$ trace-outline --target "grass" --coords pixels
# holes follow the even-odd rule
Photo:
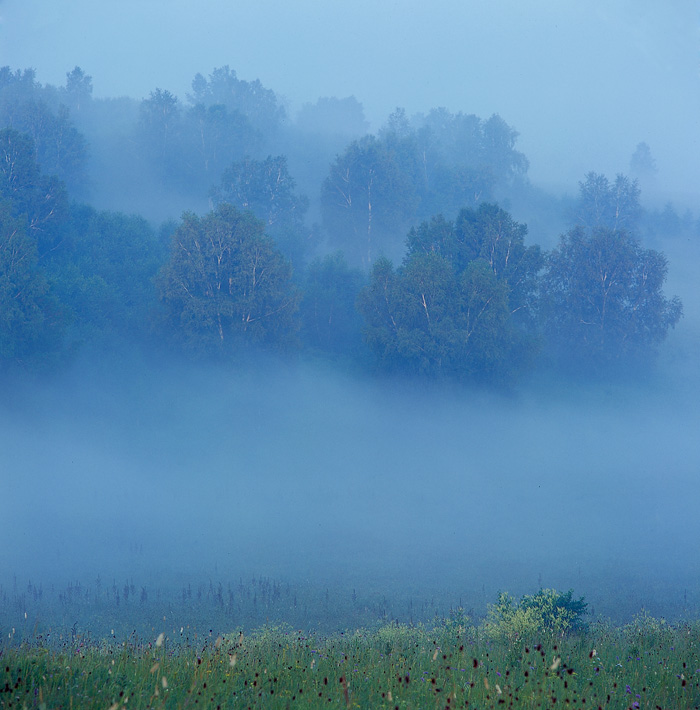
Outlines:
[[[475,621],[457,605],[441,612],[435,602],[386,600],[382,595],[366,597],[351,590],[338,594],[257,578],[228,585],[211,582],[179,588],[172,593],[127,582],[84,586],[75,582],[61,589],[31,585],[0,590],[0,708],[129,710],[133,708],[423,708],[580,708],[687,710],[700,707],[700,623],[693,620],[671,624],[643,612],[628,624],[580,623],[586,606],[583,600],[548,589],[517,600],[504,593]],[[300,624],[276,623],[272,619],[291,620]]]
[[[672,710],[700,707],[700,625],[671,626],[645,615],[625,627],[595,625],[583,633],[558,638],[545,633],[542,638],[508,643],[494,639],[481,627],[457,625],[449,620],[432,628],[391,623],[375,629],[325,635],[306,635],[284,625],[266,626],[246,635],[241,632],[191,641],[161,633],[147,640],[101,641],[73,640],[60,648],[49,648],[39,639],[0,651],[0,707],[33,708],[253,708],[331,707],[354,708],[662,708]]]

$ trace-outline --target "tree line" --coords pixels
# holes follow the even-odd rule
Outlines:
[[[663,294],[668,265],[663,253],[642,247],[641,238],[660,216],[641,209],[639,181],[624,175],[586,174],[566,211],[567,229],[550,252],[528,242],[528,230],[502,206],[535,193],[527,178],[528,160],[516,147],[518,133],[496,114],[488,119],[438,109],[410,118],[399,108],[375,135],[367,134],[361,106],[355,99],[325,99],[305,106],[292,124],[279,97],[258,83],[242,81],[228,66],[194,78],[186,104],[160,88],[141,102],[92,99],[92,79],[77,67],[67,74],[65,87],[41,86],[31,70],[13,71],[0,68],[0,226],[0,368],[55,366],[83,348],[109,348],[124,342],[159,343],[195,357],[226,359],[252,346],[366,363],[387,371],[492,383],[513,382],[531,368],[544,364],[579,372],[599,372],[648,360],[683,313],[679,299]],[[91,188],[102,203],[106,195],[90,185],[118,174],[127,161],[130,178],[147,197],[184,208],[179,219],[162,220],[91,206]],[[304,186],[317,185],[309,197],[299,189],[293,167],[298,165]]]

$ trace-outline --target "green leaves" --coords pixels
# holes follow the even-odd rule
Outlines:
[[[570,632],[585,630],[586,625],[583,619],[587,612],[587,604],[583,597],[574,600],[572,590],[562,594],[553,589],[542,589],[533,595],[524,595],[519,602],[506,593],[501,593],[496,604],[490,606],[484,630],[488,636],[495,640],[512,644],[518,641],[531,641],[542,640],[547,636],[561,636]]]
[[[72,331],[74,339],[114,342],[115,337],[142,337],[147,330],[156,297],[153,280],[165,257],[165,251],[153,229],[144,218],[117,212],[99,211],[87,206],[72,205],[71,217],[64,230],[65,234],[60,250],[52,253],[48,264],[56,292],[73,316]]]
[[[368,286],[358,299],[358,306],[366,321],[366,340],[384,366],[433,375],[448,375],[493,381],[508,379],[528,361],[534,349],[534,340],[524,327],[525,319],[514,317],[519,310],[529,311],[541,260],[538,249],[524,247],[525,228],[512,220],[508,214],[493,205],[482,205],[477,211],[463,210],[454,226],[439,216],[409,233],[408,254],[402,266],[395,272],[390,262],[382,259],[375,263]]]
[[[303,284],[303,297],[300,308],[301,334],[305,342],[313,348],[338,355],[348,355],[356,351],[361,343],[361,319],[354,305],[364,281],[362,273],[358,270],[350,268],[340,251],[322,258],[317,258],[307,267]]]
[[[646,355],[665,338],[667,331],[677,323],[682,313],[682,306],[677,298],[666,299],[662,291],[667,269],[666,257],[653,250],[646,250],[627,232],[600,229],[588,234],[580,227],[562,236],[559,245],[547,257],[547,266],[542,282],[542,313],[545,332],[554,351],[561,360],[594,369],[603,368],[615,362],[623,362],[634,356]]]
[[[591,172],[586,175],[585,182],[579,183],[580,196],[574,217],[575,224],[593,230],[602,229],[634,231],[641,213],[641,207],[639,202],[640,190],[636,180],[630,180],[626,176],[618,174],[612,185],[604,175]]]
[[[233,206],[225,204],[202,218],[190,213],[183,214],[183,222],[173,235],[169,262],[162,270],[158,280],[160,296],[167,312],[167,319],[179,338],[194,352],[229,353],[241,342],[254,342],[281,345],[292,341],[297,325],[295,318],[299,297],[291,282],[291,268],[263,233],[262,224],[249,213],[241,213]]]
[[[274,238],[281,251],[295,264],[302,262],[307,246],[305,236],[304,218],[309,204],[308,198],[295,194],[295,179],[289,174],[286,156],[268,156],[265,160],[259,161],[248,157],[241,161],[232,163],[223,173],[220,186],[210,192],[216,204],[229,203],[241,210],[248,210],[264,222],[266,233]]]
[[[39,266],[36,242],[27,235],[25,220],[12,216],[10,202],[0,200],[0,368],[9,364],[24,364],[46,360],[60,349],[64,320],[64,315],[51,291],[46,274]]]
[[[391,249],[391,238],[406,232],[415,213],[418,200],[416,190],[407,173],[402,169],[401,156],[391,147],[370,135],[359,141],[355,141],[348,147],[343,155],[337,157],[322,187],[321,202],[324,226],[334,244],[343,248],[351,262],[369,268],[372,263],[384,250]]]

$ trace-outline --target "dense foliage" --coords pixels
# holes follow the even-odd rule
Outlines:
[[[476,210],[462,210],[454,225],[439,217],[411,231],[408,238],[408,252],[403,264],[395,273],[388,260],[378,260],[373,267],[369,285],[361,295],[358,306],[365,319],[367,340],[382,362],[389,366],[406,367],[416,372],[438,374],[446,373],[485,379],[499,379],[510,376],[528,360],[535,345],[526,325],[531,324],[536,275],[541,267],[540,249],[524,245],[526,229],[495,205],[483,204]]]
[[[309,204],[307,197],[296,194],[296,184],[288,169],[285,156],[268,157],[264,160],[255,160],[248,157],[241,161],[232,163],[222,174],[220,185],[211,191],[211,197],[216,205],[228,203],[242,210],[250,211],[264,223],[265,232],[274,239],[278,247],[292,263],[302,266],[311,244],[311,238],[305,225],[305,217]]]
[[[560,637],[569,633],[584,631],[587,627],[583,618],[587,612],[587,605],[583,597],[573,600],[573,589],[563,594],[551,589],[542,589],[533,595],[525,595],[518,603],[505,591],[500,594],[497,602],[490,606],[484,629],[486,635],[491,638],[509,644],[514,644],[525,641],[531,642],[539,640],[543,636],[550,636]]]
[[[398,108],[375,134],[368,134],[361,104],[354,98],[325,97],[304,106],[294,121],[274,92],[223,67],[195,77],[184,100],[159,87],[142,101],[93,98],[91,77],[78,67],[67,73],[65,87],[41,86],[32,70],[16,71],[0,68],[0,368],[54,363],[86,346],[114,348],[118,343],[165,344],[204,356],[218,356],[250,346],[299,349],[399,372],[483,382],[512,382],[542,361],[579,372],[606,373],[613,366],[648,361],[682,314],[681,303],[663,293],[668,265],[662,252],[642,247],[641,241],[668,232],[691,234],[696,226],[692,214],[678,215],[671,204],[655,214],[641,208],[639,181],[620,174],[613,180],[591,171],[579,185],[579,198],[567,206],[533,188],[527,180],[528,160],[516,147],[518,133],[497,114],[485,119],[440,108],[411,117]],[[528,228],[502,206],[529,200],[533,210],[556,212],[572,226],[548,254],[529,242]],[[633,174],[642,178],[655,168],[648,145],[639,144],[631,162]],[[89,206],[91,193],[110,209]]]
[[[666,299],[662,291],[667,269],[666,257],[656,251],[644,248],[627,232],[601,228],[588,233],[582,228],[575,228],[561,238],[559,245],[548,255],[546,271],[542,279],[543,301],[543,323],[549,342],[559,357],[579,366],[598,368],[617,362],[629,363],[632,355],[642,359],[653,346],[663,341],[669,328],[675,326],[683,312],[679,298]]]
[[[166,307],[168,323],[173,330],[192,350],[226,351],[236,346],[242,338],[265,343],[282,343],[293,337],[298,300],[296,290],[291,281],[291,269],[263,232],[263,224],[248,212],[242,213],[230,204],[224,204],[203,218],[190,213],[184,215],[182,225],[173,233],[169,260],[161,272],[158,283],[160,297]]]

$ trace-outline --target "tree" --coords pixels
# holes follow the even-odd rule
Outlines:
[[[515,150],[515,146],[519,133],[505,122],[498,114],[493,114],[483,125],[483,162],[492,167],[496,175],[506,185],[511,184],[513,180],[525,174],[529,167],[529,162],[525,155]]]
[[[424,192],[421,215],[434,214],[438,212],[452,216],[462,207],[476,205],[480,202],[492,200],[497,187],[503,191],[510,189],[515,181],[526,174],[528,167],[527,158],[515,148],[518,133],[496,114],[485,121],[473,114],[451,113],[444,108],[432,109],[427,116],[421,118],[416,133],[419,154],[423,169]]]
[[[602,229],[635,231],[641,212],[640,199],[640,190],[637,180],[632,180],[619,173],[612,185],[604,175],[591,172],[586,175],[585,182],[579,182],[579,197],[574,217],[574,224],[590,230]]]
[[[383,366],[426,374],[495,381],[510,379],[528,363],[537,345],[528,318],[515,316],[533,310],[534,282],[541,265],[539,249],[524,246],[525,228],[496,206],[483,204],[478,211],[463,210],[455,224],[439,216],[409,233],[407,256],[397,271],[387,259],[377,261],[371,273],[370,282],[358,298],[358,307],[365,320],[365,338]]]
[[[177,97],[168,91],[158,88],[149,94],[149,98],[142,101],[140,108],[140,122],[141,138],[145,149],[160,161],[165,161],[171,156],[178,144],[181,132],[181,118],[182,112]]]
[[[74,69],[66,74],[66,84],[63,90],[62,95],[69,107],[74,111],[79,112],[84,109],[91,102],[93,89],[92,82],[92,77],[86,74],[79,66],[75,66]]]
[[[187,111],[183,125],[183,157],[186,164],[184,178],[186,182],[198,184],[207,189],[218,179],[225,167],[233,161],[241,159],[245,154],[257,148],[261,141],[260,136],[243,114],[235,110],[229,110],[224,104],[205,105],[200,103],[192,107]]]
[[[245,116],[248,122],[268,138],[275,135],[286,118],[286,112],[273,91],[265,88],[258,79],[250,82],[238,79],[236,72],[227,65],[213,70],[208,79],[198,73],[192,83],[192,94],[187,97],[189,102],[193,105],[201,104],[207,108],[214,105],[224,105],[229,112],[237,112]]]
[[[363,106],[354,96],[341,99],[334,97],[320,97],[315,104],[306,103],[302,106],[296,117],[296,125],[302,132],[326,135],[335,135],[353,139],[360,138],[368,132],[369,125],[365,118]]]
[[[461,273],[473,261],[480,259],[487,263],[496,278],[507,284],[510,311],[518,323],[531,327],[536,305],[538,275],[543,265],[543,257],[538,246],[524,246],[528,227],[513,220],[510,214],[495,204],[482,203],[477,209],[462,209],[453,225],[440,216],[410,231],[407,242],[409,256],[419,252],[437,252],[443,254]]]
[[[187,97],[191,105],[183,107],[177,98],[170,92],[158,89],[141,103],[138,134],[143,154],[147,156],[166,185],[204,196],[227,165],[240,160],[246,155],[258,153],[264,141],[262,130],[268,119],[260,120],[254,107],[254,90],[243,91],[247,99],[243,102],[240,90],[225,90],[226,81],[220,77],[213,86],[198,74],[193,83],[194,94]],[[235,79],[234,88],[240,83]]]
[[[378,260],[372,269],[369,286],[362,291],[358,300],[358,307],[365,320],[365,339],[383,367],[432,376],[444,376],[489,381],[508,379],[516,371],[515,335],[508,308],[507,290],[483,261],[475,261],[461,274],[456,273],[451,262],[437,254],[420,254],[410,259],[396,272],[387,259]]]
[[[385,250],[391,250],[398,234],[405,233],[415,214],[417,199],[415,187],[410,178],[401,168],[394,153],[383,143],[372,135],[350,144],[343,155],[338,156],[322,186],[321,203],[324,227],[332,243],[342,248],[353,263],[368,269],[374,259]]]
[[[60,351],[65,320],[64,314],[52,292],[46,275],[40,267],[36,243],[26,232],[26,220],[13,215],[11,205],[8,200],[0,200],[0,366],[41,362]]]
[[[306,344],[316,349],[337,355],[348,354],[358,349],[362,342],[361,333],[362,321],[354,304],[365,281],[360,270],[350,268],[342,253],[336,252],[322,258],[318,257],[310,263],[305,272],[302,289],[303,295],[300,307],[301,335]]]
[[[304,223],[304,219],[309,203],[308,199],[295,193],[296,182],[287,169],[287,161],[284,156],[268,156],[263,162],[248,157],[239,162],[232,163],[223,173],[219,187],[214,189],[210,193],[216,205],[227,202],[242,210],[248,210],[265,223],[265,233],[274,238],[279,248],[294,265],[300,265],[308,248],[308,235]]]
[[[631,157],[629,166],[631,174],[637,179],[644,181],[653,178],[658,171],[655,159],[653,157],[649,145],[645,142],[640,142],[637,145]]]
[[[60,229],[67,219],[68,207],[67,198],[63,184],[58,178],[44,176],[36,162],[34,144],[31,138],[12,129],[0,130],[0,199],[9,200],[13,216],[26,216],[28,233],[36,240],[39,257],[57,248],[62,238]]]
[[[548,255],[542,283],[542,312],[545,331],[554,354],[561,362],[598,371],[616,363],[629,363],[634,357],[647,358],[682,316],[682,305],[677,296],[667,300],[662,291],[667,271],[667,261],[664,255],[651,249],[643,249],[637,240],[627,232],[601,228],[588,232],[579,226],[561,237],[559,245]]]
[[[242,213],[230,204],[223,204],[202,219],[191,213],[184,213],[181,226],[173,233],[169,261],[159,274],[158,285],[160,297],[165,307],[167,320],[178,335],[192,351],[215,353],[230,353],[243,342],[282,345],[292,342],[297,326],[295,316],[298,306],[299,296],[291,281],[291,268],[263,232],[263,224],[250,213]]]
[[[73,205],[62,248],[51,256],[48,266],[55,290],[71,317],[70,334],[75,341],[110,344],[117,338],[144,336],[148,328],[150,316],[155,306],[156,296],[153,280],[165,257],[165,251],[152,227],[143,217],[108,211],[98,211],[86,205]]]
[[[493,639],[513,644],[542,640],[548,637],[558,636],[585,631],[588,626],[583,618],[587,613],[588,605],[584,597],[574,598],[572,589],[562,594],[553,589],[540,589],[536,594],[523,596],[519,602],[505,592],[500,593],[496,604],[489,606],[487,618],[484,628],[486,635]]]
[[[0,70],[0,126],[13,129],[32,138],[33,159],[41,168],[45,175],[58,176],[74,194],[86,189],[88,149],[86,138],[74,127],[68,108],[58,99],[66,97],[53,87],[43,87],[36,81],[33,70],[12,73],[7,66]]]
[[[455,215],[465,206],[474,207],[484,200],[489,200],[493,194],[496,182],[493,172],[488,168],[474,168],[465,166],[443,165],[436,165],[433,171],[430,193],[424,198],[424,205],[422,212],[429,211],[435,213]]]

